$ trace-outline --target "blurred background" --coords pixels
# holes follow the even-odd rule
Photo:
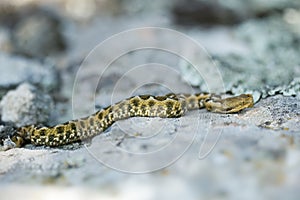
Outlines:
[[[181,159],[173,165],[153,173],[138,175],[122,173],[98,164],[82,150],[71,147],[66,149],[28,148],[0,152],[0,199],[13,199],[20,197],[24,199],[168,199],[281,199],[299,199],[300,157],[299,119],[300,61],[300,0],[171,0],[167,1],[157,0],[146,1],[138,0],[0,0],[0,94],[1,126],[5,127],[7,122],[12,122],[18,126],[33,124],[43,124],[52,125],[74,118],[73,108],[78,110],[78,116],[87,116],[91,109],[100,108],[111,104],[111,97],[114,87],[120,79],[124,79],[120,88],[113,91],[119,100],[126,98],[130,94],[149,93],[157,95],[169,92],[162,85],[167,85],[167,73],[153,72],[153,79],[160,84],[149,84],[139,88],[137,79],[125,75],[132,67],[147,63],[160,63],[169,66],[179,74],[169,83],[182,92],[186,91],[186,85],[191,86],[194,91],[207,91],[206,84],[189,63],[173,55],[151,50],[143,50],[129,53],[115,61],[99,80],[97,75],[100,66],[105,64],[103,60],[113,54],[113,48],[107,48],[106,54],[96,55],[97,59],[86,62],[92,67],[79,78],[80,84],[75,91],[79,100],[77,107],[72,107],[74,83],[78,71],[84,60],[98,44],[115,34],[135,28],[152,27],[168,28],[183,33],[199,43],[207,52],[212,62],[217,66],[223,81],[226,93],[235,95],[247,92],[253,94],[255,102],[277,95],[285,96],[284,105],[281,99],[268,99],[259,104],[263,109],[254,111],[248,115],[216,117],[215,127],[225,127],[224,135],[213,154],[202,160],[197,159],[199,146],[194,147]],[[176,41],[149,34],[144,34],[144,38],[156,38],[158,43],[176,45]],[[141,80],[149,77],[151,73],[142,73],[138,76]],[[126,38],[120,46],[135,42]],[[134,93],[132,88],[138,88]],[[93,84],[99,85],[95,89]]]
[[[299,2],[290,0],[249,0],[241,2],[237,0],[222,1],[218,0],[158,1],[145,2],[136,0],[87,0],[83,1],[77,0],[46,0],[42,1],[34,0],[2,0],[0,6],[0,51],[6,54],[15,55],[27,58],[50,62],[64,75],[66,70],[76,70],[81,63],[96,45],[113,35],[133,28],[150,27],[161,27],[173,29],[189,36],[201,44],[220,68],[224,82],[226,91],[231,91],[234,95],[248,90],[255,94],[255,100],[268,96],[269,90],[266,86],[288,85],[295,77],[299,76],[299,29],[300,23]],[[186,64],[181,65],[178,60],[172,64],[175,68],[179,66],[182,77],[191,84],[204,90],[203,83]],[[2,89],[8,85],[16,85],[18,81],[11,83],[3,80]],[[146,62],[155,61],[150,53]],[[4,70],[1,74],[7,74]]]

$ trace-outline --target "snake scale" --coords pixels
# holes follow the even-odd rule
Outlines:
[[[109,127],[116,121],[132,117],[150,117],[175,118],[183,116],[187,111],[197,109],[206,108],[208,111],[222,113],[235,113],[253,106],[253,98],[251,94],[243,94],[238,96],[222,99],[216,95],[207,93],[191,94],[172,94],[174,93],[162,96],[140,95],[129,98],[107,107],[87,117],[70,121],[51,127],[40,127],[35,125],[31,125],[18,128],[9,139],[14,143],[14,147],[21,147],[28,143],[36,145],[41,145],[54,147],[81,141],[91,138],[101,133]]]

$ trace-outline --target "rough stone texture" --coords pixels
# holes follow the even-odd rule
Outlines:
[[[222,55],[213,53],[213,59],[221,74],[224,82],[225,91],[235,94],[239,94],[247,92],[253,94],[256,102],[262,97],[263,98],[276,94],[283,94],[287,96],[295,96],[300,94],[299,86],[300,68],[300,60],[298,55],[300,50],[300,45],[298,44],[300,40],[299,34],[292,25],[281,16],[276,16],[278,15],[261,20],[251,20],[244,23],[234,29],[235,40],[240,41],[247,50],[232,52]],[[205,83],[200,75],[191,66],[183,63],[180,68],[184,78],[195,86],[200,86],[201,90],[206,90]]]
[[[205,198],[240,199],[280,199],[287,196],[291,199],[298,199],[298,178],[300,174],[297,166],[300,164],[300,154],[299,119],[300,107],[298,98],[277,96],[261,100],[253,109],[249,109],[239,114],[229,115],[216,114],[203,111],[194,111],[179,119],[158,119],[138,118],[130,120],[126,120],[114,125],[110,131],[93,139],[92,144],[75,150],[51,149],[29,146],[23,149],[15,149],[4,152],[0,152],[0,156],[7,161],[0,166],[1,183],[17,183],[21,186],[2,186],[1,193],[11,196],[15,190],[26,191],[25,183],[32,183],[37,189],[28,188],[32,193],[22,193],[23,199],[29,199],[34,194],[50,195],[55,190],[63,199],[65,194],[58,188],[70,185],[89,194],[85,198],[92,199],[96,196],[104,198],[112,195],[116,198],[151,199],[163,198],[172,199],[180,197],[191,199]],[[139,175],[134,174],[140,171],[151,171],[157,169],[154,167],[161,167],[154,173],[143,173]],[[275,123],[268,127],[260,126],[273,119]],[[156,152],[160,152],[149,160],[146,156]],[[49,186],[41,188],[40,184]],[[291,100],[293,106],[289,106]],[[149,132],[149,124],[152,130]],[[191,122],[195,126],[190,126]]]
[[[53,10],[40,5],[37,5],[36,0],[23,1],[8,1],[4,0],[0,2],[0,26],[8,29],[9,33],[9,38],[8,36],[9,43],[5,44],[0,48],[6,52],[22,54],[23,56],[39,58],[39,59],[53,57],[60,55],[66,49],[66,42],[64,39],[61,27],[61,23],[60,19]]]
[[[222,24],[234,24],[238,23],[243,20],[247,16],[243,16],[242,13],[236,12],[237,11],[225,6],[223,6],[216,1],[215,0],[211,1],[205,1],[190,0],[186,1],[177,1],[174,7],[172,12],[175,23],[183,25],[190,25],[201,24],[205,25]]]
[[[30,10],[28,16],[23,16],[17,24],[13,29],[12,42],[14,46],[14,51],[21,54],[31,57],[43,58],[53,54],[57,54],[62,52],[65,48],[65,42],[62,35],[58,18],[54,17],[54,15],[49,12],[45,11],[40,11],[32,10],[30,13]]]
[[[12,45],[10,39],[10,35],[9,30],[3,27],[0,27],[0,51],[2,52],[6,52],[8,53],[12,51]]]
[[[21,199],[47,198],[60,199],[232,199],[288,199],[299,200],[300,161],[299,84],[297,77],[299,66],[287,66],[299,61],[296,52],[298,48],[292,41],[299,36],[290,33],[289,25],[297,29],[297,24],[285,24],[286,16],[282,16],[284,21],[276,14],[273,20],[269,19],[246,21],[245,25],[250,23],[249,29],[230,27],[213,27],[209,29],[194,27],[181,28],[170,23],[167,9],[160,14],[143,11],[147,5],[134,7],[135,3],[126,5],[134,11],[130,15],[112,16],[104,16],[99,12],[100,17],[89,24],[74,24],[68,31],[71,43],[65,59],[67,68],[60,71],[63,81],[61,88],[64,96],[71,98],[74,93],[80,101],[72,110],[71,100],[63,104],[56,102],[62,108],[57,121],[63,122],[73,118],[74,109],[82,109],[82,117],[91,114],[90,108],[94,109],[94,104],[105,106],[134,94],[148,93],[159,94],[168,93],[171,86],[182,92],[199,92],[194,88],[189,88],[176,67],[179,63],[178,56],[166,52],[151,50],[138,50],[119,57],[115,57],[115,50],[129,44],[135,44],[136,39],[125,38],[104,49],[103,54],[96,54],[93,59],[87,59],[87,63],[91,65],[89,71],[82,72],[81,77],[77,80],[80,86],[73,91],[73,83],[78,67],[73,63],[81,63],[81,59],[98,44],[114,34],[131,28],[149,26],[170,27],[189,35],[203,45],[218,60],[223,63],[228,62],[228,74],[221,74],[225,81],[242,80],[236,84],[241,86],[241,91],[247,90],[246,82],[255,86],[266,87],[270,95],[256,103],[254,107],[233,115],[210,113],[204,110],[189,112],[183,117],[175,119],[145,118],[134,118],[118,122],[104,133],[94,138],[90,144],[82,145],[72,145],[60,148],[37,147],[29,144],[24,148],[0,152],[0,198]],[[168,37],[161,38],[156,35],[145,31],[142,36],[148,41],[154,41],[165,45],[169,44],[180,45]],[[171,66],[166,70],[145,68],[140,71],[128,67],[157,62]],[[103,75],[98,88],[99,77],[95,76],[108,56],[116,59]],[[262,76],[266,76],[266,82],[279,80],[278,86],[266,85]],[[257,59],[264,61],[273,68],[267,68],[264,64],[255,63]],[[255,71],[256,64],[267,71]],[[287,92],[288,97],[282,95],[286,90],[282,88],[290,88]],[[156,7],[158,1],[154,0],[150,4]],[[272,36],[266,35],[267,31],[273,31]],[[267,50],[275,45],[274,52]],[[273,63],[271,59],[275,59],[279,67]],[[282,40],[277,41],[282,32]],[[121,83],[116,87],[117,82],[122,79]],[[252,76],[252,69],[257,79]],[[223,2],[231,6],[227,0]],[[288,50],[282,54],[278,52]],[[255,50],[261,54],[256,55]]]
[[[6,54],[0,53],[0,90],[8,91],[7,90],[15,87],[19,84],[23,82],[28,82],[40,86],[43,90],[48,91],[55,89],[58,85],[59,82],[57,73],[53,65],[46,63],[43,64],[35,60],[23,58],[18,56],[11,56]]]
[[[0,103],[1,116],[1,120],[14,122],[17,126],[21,126],[33,124],[40,124],[49,121],[49,117],[53,108],[53,102],[50,96],[39,91],[33,86],[29,84],[25,83],[19,86],[16,90],[10,91],[4,96]]]
[[[213,25],[220,24],[231,25],[243,22],[252,18],[262,18],[279,13],[283,13],[286,9],[290,8],[294,8],[296,9],[300,7],[300,3],[295,1],[289,0],[272,1],[264,0],[249,0],[242,2],[238,0],[228,0],[230,1],[214,0],[209,1],[203,0],[177,0],[175,4],[173,5],[172,14],[175,22],[181,25]]]

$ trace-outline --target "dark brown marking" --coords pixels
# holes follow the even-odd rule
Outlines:
[[[112,112],[112,107],[110,106],[109,105],[106,109],[105,107],[105,111],[109,113]]]
[[[40,136],[45,136],[46,134],[46,130],[44,129],[40,129],[39,132]]]
[[[180,116],[181,114],[181,110],[179,109],[177,109],[176,114],[176,116]]]
[[[167,101],[166,103],[167,111],[165,112],[170,113],[171,113],[174,105],[174,103],[170,101]]]
[[[125,106],[125,102],[123,101],[121,102],[117,105],[121,108]]]
[[[178,99],[176,94],[172,93],[170,93],[166,95],[168,98],[175,99],[177,100]]]
[[[83,128],[85,128],[85,124],[84,121],[80,121],[80,126]]]
[[[145,114],[146,110],[146,105],[144,104],[142,104],[140,108],[141,108],[142,112],[142,114]]]
[[[89,117],[89,122],[90,126],[94,126],[94,120],[92,116],[90,119]]]
[[[174,102],[168,101],[167,100],[166,105],[168,108],[173,108],[174,104]]]
[[[49,135],[48,138],[49,142],[52,142],[54,139],[54,135]]]
[[[204,93],[206,92],[202,93],[197,93],[193,95],[197,97],[206,96],[210,94],[208,93]]]
[[[132,107],[129,103],[128,105],[128,111],[130,112],[132,108]]]
[[[99,112],[97,116],[98,119],[101,120],[102,120],[103,116],[103,112]]]
[[[34,144],[35,143],[37,142],[37,138],[33,137],[31,137],[31,142],[32,140]]]
[[[131,101],[134,106],[137,107],[138,106],[140,101],[138,100],[140,99],[134,98],[136,99],[132,99],[132,101]]]
[[[148,102],[148,106],[151,107],[155,105],[155,101],[151,100]]]
[[[60,134],[64,132],[64,126],[57,126],[56,129],[57,134]]]
[[[45,138],[43,137],[41,138],[40,139],[41,143],[45,143]]]
[[[72,122],[70,122],[70,126],[73,131],[76,131],[76,124]]]
[[[140,95],[139,97],[144,100],[146,100],[150,98],[152,96],[148,95]]]
[[[231,109],[233,108],[229,107],[224,110],[227,112],[233,110]]]
[[[72,134],[70,130],[67,130],[66,133],[66,138],[69,138],[71,134]]]
[[[155,96],[154,98],[159,101],[163,101],[167,99],[167,97],[165,96]]]

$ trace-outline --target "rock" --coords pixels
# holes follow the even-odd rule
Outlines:
[[[8,2],[1,1],[0,4],[0,23],[1,25],[10,27],[14,24],[17,19],[17,17],[16,13],[19,8],[14,4],[10,1],[11,2],[6,1]]]
[[[233,10],[225,7],[221,5],[214,0],[212,1],[204,1],[191,0],[187,1],[178,1],[175,5],[172,11],[175,23],[185,25],[189,25],[202,24],[206,25],[219,24],[234,24],[238,23],[242,20],[242,16]]]
[[[238,26],[233,31],[236,40],[243,43],[247,49],[246,53],[244,52],[236,52],[222,55],[212,52],[214,61],[221,73],[226,91],[233,94],[250,93],[255,95],[255,103],[261,98],[264,98],[278,94],[282,94],[286,96],[296,96],[300,95],[300,75],[299,66],[300,60],[298,55],[300,50],[300,39],[299,34],[295,33],[292,26],[279,16],[274,16],[269,18],[265,18],[261,20],[250,20]],[[205,83],[200,75],[195,72],[194,68],[185,63],[181,63],[180,68],[184,79],[192,85],[200,87],[200,89],[205,90]]]
[[[49,12],[43,11],[35,10],[27,16],[22,17],[15,27],[13,29],[12,41],[14,46],[14,50],[18,53],[31,57],[43,58],[48,56],[57,54],[64,50],[66,46],[61,31],[60,26],[60,22],[56,16]]]
[[[15,129],[13,125],[12,124],[8,125],[4,125],[0,124],[0,151],[4,151],[10,149],[15,148],[16,145],[13,141],[12,143],[11,137],[15,131]]]
[[[274,1],[262,0],[249,0],[242,3],[238,0],[223,1],[219,0],[212,0],[208,1],[204,0],[178,0],[174,5],[172,11],[173,16],[175,23],[183,25],[216,25],[220,24],[231,25],[239,23],[252,18],[262,18],[270,16],[278,13],[282,13],[288,8],[299,8],[300,4],[298,2],[291,0]]]
[[[299,97],[285,97],[280,95],[276,95],[262,100],[255,105],[260,108],[258,109],[254,108],[248,111],[243,117],[247,118],[247,121],[253,123],[259,127],[267,128],[274,130],[295,130],[295,132],[299,130],[299,122],[300,108]]]
[[[10,39],[10,34],[9,30],[3,27],[0,27],[0,50],[1,52],[5,52],[10,53],[12,50],[12,45]]]
[[[5,54],[0,54],[0,90],[2,90],[2,93],[10,89],[15,87],[23,82],[28,82],[37,85],[46,91],[50,91],[57,88],[59,80],[58,75],[53,65],[46,63],[41,63],[34,60],[24,58],[16,56],[9,56]],[[1,93],[0,96],[1,98]]]
[[[32,85],[28,84],[29,83],[25,83],[21,85],[15,90],[10,91],[4,96],[0,103],[0,108],[2,117],[2,121],[6,122],[10,121],[16,124],[16,126],[21,126],[33,124],[38,124],[47,122],[50,116],[51,112],[53,108],[53,102],[50,96],[40,91]]]
[[[21,2],[19,3],[8,1],[2,2],[1,0],[0,5],[0,23],[2,27],[8,28],[11,33],[9,39],[12,45],[13,52],[27,56],[32,57],[43,58],[49,56],[56,55],[61,52],[65,50],[66,45],[65,41],[63,37],[61,26],[61,18],[52,10],[48,8],[41,6],[37,6],[34,2],[29,2],[22,4]]]

